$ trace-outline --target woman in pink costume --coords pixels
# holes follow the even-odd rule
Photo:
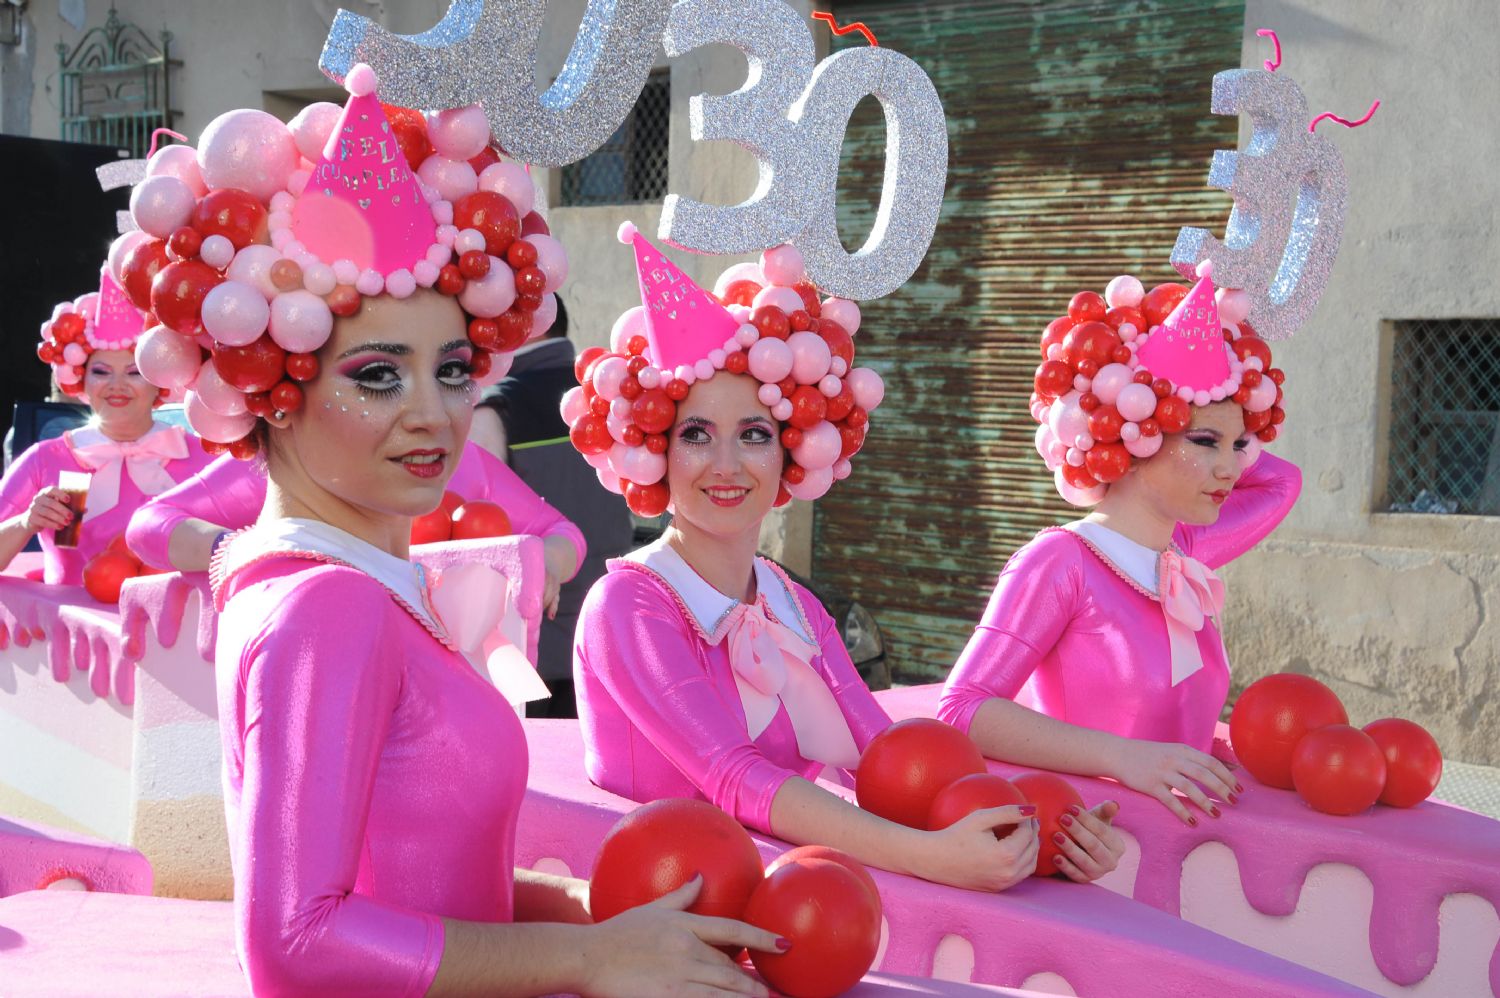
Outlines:
[[[239,957],[256,994],[662,994],[696,985],[706,994],[765,993],[711,944],[773,948],[778,940],[747,925],[686,915],[698,884],[598,926],[589,924],[585,883],[513,870],[515,822],[526,780],[526,744],[515,712],[448,639],[457,622],[435,611],[424,574],[406,558],[412,518],[436,508],[467,437],[476,373],[489,363],[488,334],[474,323],[511,307],[515,292],[496,293],[486,280],[514,281],[503,253],[518,233],[468,227],[445,235],[445,217],[467,222],[465,207],[420,189],[393,140],[368,66],[350,71],[348,107],[285,126],[258,112],[234,112],[210,125],[197,155],[205,176],[222,176],[242,148],[265,153],[294,135],[320,158],[305,194],[289,175],[277,180],[299,192],[271,200],[289,217],[297,245],[279,239],[278,261],[293,259],[304,282],[296,307],[337,309],[320,336],[298,341],[315,364],[266,416],[228,422],[215,376],[233,384],[241,370],[193,372],[219,408],[189,410],[210,429],[265,457],[269,482],[259,521],[218,547],[210,575],[220,616],[217,673]],[[440,113],[431,132],[438,154],[452,159],[488,137],[482,114],[472,108]],[[345,295],[313,291],[324,256],[361,265],[378,260]],[[469,251],[483,255],[487,267],[441,283],[434,272]],[[366,154],[387,164],[381,185],[365,184]],[[248,115],[254,143],[224,119]],[[275,173],[275,162],[263,157],[255,174]],[[325,210],[346,196],[354,210]],[[279,306],[271,301],[272,338]]]
[[[143,316],[127,299],[107,265],[102,271],[100,291],[60,305],[43,328],[38,355],[49,364],[62,391],[87,402],[95,414],[88,425],[33,445],[13,463],[0,485],[0,569],[9,564],[33,536],[38,536],[44,553],[44,581],[50,584],[81,585],[84,565],[124,531],[132,513],[148,499],[203,468],[211,459],[198,440],[177,427],[155,422],[152,412],[161,394],[142,377],[134,358],[134,344],[142,332]],[[58,486],[63,471],[91,475],[76,546],[58,547],[55,534],[80,514],[69,506],[69,494]]]
[[[1133,277],[1116,278],[1102,297],[1086,292],[1074,297],[1068,315],[1047,327],[1032,410],[1040,425],[1037,444],[1065,500],[1094,508],[1084,519],[1039,533],[1007,562],[980,623],[945,684],[938,716],[969,733],[990,757],[1084,775],[1106,776],[1157,798],[1189,824],[1198,823],[1183,798],[1215,818],[1242,788],[1227,766],[1212,754],[1213,733],[1229,688],[1228,661],[1218,628],[1225,590],[1213,571],[1251,548],[1280,524],[1301,490],[1298,468],[1261,451],[1282,422],[1280,371],[1271,367],[1270,350],[1246,321],[1245,295],[1233,290],[1216,293],[1206,272],[1193,288],[1163,284],[1147,295]]]
[[[771,508],[796,497],[811,501],[847,474],[883,388],[875,372],[851,366],[858,309],[852,302],[798,294],[802,259],[789,245],[764,254],[756,311],[720,306],[627,225],[620,237],[635,246],[645,305],[616,324],[616,352],[589,359],[583,383],[563,400],[573,441],[639,515],[657,515],[670,504],[675,516],[663,539],[614,563],[585,599],[575,645],[575,678],[590,778],[602,788],[643,802],[673,796],[706,798],[751,827],[795,843],[827,843],[881,868],[965,887],[999,891],[1025,878],[1036,865],[1037,839],[1031,806],[983,810],[940,832],[907,828],[861,810],[812,781],[827,770],[853,770],[863,748],[891,722],[856,674],[832,619],[812,595],[755,552],[761,524]],[[1114,868],[1122,846],[1108,822],[1113,803],[1074,822],[1067,872],[1082,881]],[[1021,831],[998,841],[989,829],[1019,822]]]

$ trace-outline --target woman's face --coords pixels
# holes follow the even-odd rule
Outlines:
[[[749,376],[720,372],[708,380],[695,383],[686,398],[678,403],[675,423],[669,437],[667,480],[675,517],[710,535],[731,536],[757,529],[774,504],[783,467],[783,454],[777,423],[756,395],[760,383]]]
[[[283,451],[300,465],[312,487],[366,514],[416,516],[436,509],[466,440],[472,415],[471,344],[467,337],[465,317],[454,299],[421,289],[402,301],[385,296],[366,300],[357,316],[336,320],[331,338],[318,353],[319,374],[304,386],[304,406],[286,418],[284,428],[272,430],[272,475]],[[313,509],[328,508],[315,496],[298,496]]]
[[[97,350],[90,355],[84,370],[84,395],[102,425],[109,427],[129,427],[134,424],[149,430],[152,409],[158,396],[157,389],[146,382],[135,365],[134,352],[129,350]]]
[[[1137,464],[1127,477],[1131,488],[1144,501],[1153,503],[1161,515],[1177,522],[1194,525],[1212,524],[1217,521],[1223,504],[1242,472],[1242,465],[1237,452],[1243,450],[1248,440],[1241,407],[1231,400],[1203,407],[1193,406],[1190,426],[1181,433],[1168,436],[1157,454]]]

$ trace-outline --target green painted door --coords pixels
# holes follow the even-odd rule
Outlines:
[[[1204,186],[1214,148],[1234,148],[1238,124],[1209,110],[1212,75],[1241,64],[1243,0],[886,2],[862,0],[834,5],[839,24],[862,19],[886,45],[914,58],[934,80],[949,118],[950,174],[941,221],[927,259],[909,284],[888,299],[867,303],[857,342],[860,362],[881,371],[888,389],[852,478],[839,484],[815,507],[814,578],[848,593],[875,613],[898,679],[941,680],[965,644],[1005,560],[1040,528],[1072,518],[1035,451],[1028,401],[1041,331],[1079,289],[1102,291],[1111,276],[1132,272],[1148,285],[1177,279],[1167,260],[1180,225],[1222,230],[1230,199]],[[869,98],[855,112],[845,144],[839,212],[846,245],[857,248],[868,232],[883,172],[884,118]],[[834,48],[864,43],[856,34],[835,40]]]

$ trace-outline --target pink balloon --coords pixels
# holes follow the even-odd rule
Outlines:
[[[1092,391],[1105,405],[1114,404],[1125,386],[1132,384],[1133,371],[1124,364],[1112,363],[1100,368],[1092,380]]]
[[[259,244],[253,244],[243,248],[235,255],[226,272],[226,277],[230,280],[253,286],[268,300],[280,293],[271,280],[270,273],[272,266],[282,258],[280,253],[272,247]]]
[[[545,292],[554,292],[560,288],[569,273],[569,263],[566,251],[560,241],[549,235],[535,234],[523,239],[537,249],[537,265],[546,278]]]
[[[850,389],[856,403],[867,412],[873,412],[884,398],[884,384],[879,374],[870,368],[853,368],[846,377],[846,384]]]
[[[87,359],[88,353],[81,344],[74,342],[67,345],[63,351],[63,360],[68,364],[74,366],[82,365]]]
[[[233,416],[220,414],[207,407],[195,391],[187,391],[184,399],[186,415],[191,426],[198,435],[213,442],[227,444],[241,439],[254,428],[257,418],[248,412]]]
[[[122,283],[121,269],[125,258],[137,245],[150,239],[149,234],[136,230],[119,235],[111,244],[108,254],[108,266],[111,274],[117,283]]]
[[[1116,408],[1127,421],[1137,422],[1149,418],[1154,413],[1157,402],[1155,394],[1149,386],[1132,383],[1121,389],[1115,401]]]
[[[202,239],[199,254],[202,261],[219,270],[226,269],[235,257],[235,249],[233,243],[225,236],[218,234],[212,234]]]
[[[832,356],[828,343],[817,333],[805,331],[791,334],[786,342],[793,356],[793,364],[791,375],[798,384],[808,385],[818,383],[828,372]]]
[[[1087,433],[1088,427],[1087,415],[1079,405],[1080,392],[1072,391],[1055,401],[1050,408],[1047,415],[1047,423],[1056,438],[1061,441],[1071,442],[1079,436]]]
[[[1145,295],[1145,289],[1138,279],[1129,275],[1121,275],[1112,279],[1106,287],[1104,298],[1110,308],[1118,307],[1136,308]]]
[[[600,468],[595,471],[601,485],[606,489],[617,494],[623,494],[623,487],[618,476],[613,471],[608,468]]]
[[[496,257],[490,256],[490,267],[486,276],[477,281],[469,280],[459,296],[460,305],[473,317],[490,318],[500,315],[511,307],[516,297],[514,273],[508,264]]]
[[[625,354],[628,341],[636,335],[646,335],[646,309],[642,306],[634,306],[623,313],[616,319],[610,334],[610,352]]]
[[[596,392],[605,399],[612,401],[619,397],[620,385],[628,375],[627,362],[621,357],[613,356],[602,359],[595,367],[593,374],[593,384]]]
[[[147,178],[133,189],[130,200],[130,211],[137,225],[149,235],[165,239],[178,228],[188,223],[196,203],[194,196],[186,183],[174,176],[160,175]]]
[[[201,311],[204,328],[218,341],[229,346],[244,346],[253,342],[264,333],[271,316],[271,309],[266,300],[255,287],[235,281],[225,281],[211,289],[204,299]]]
[[[332,333],[333,316],[324,299],[306,290],[299,290],[279,294],[272,302],[270,308],[269,331],[272,340],[290,353],[311,353],[322,347]]]
[[[610,451],[605,451],[599,453],[584,455],[584,460],[592,467],[596,470],[607,468],[609,459]]]
[[[1037,427],[1034,439],[1035,448],[1046,464],[1049,471],[1055,471],[1062,462],[1061,457],[1054,458],[1055,449],[1053,445],[1059,443],[1052,434],[1050,427],[1043,423]]]
[[[588,404],[582,386],[575,386],[564,393],[560,405],[560,413],[565,424],[571,426],[585,415],[588,410]]]
[[[794,311],[806,309],[800,294],[788,287],[767,286],[758,293],[753,300],[752,307],[757,308],[766,305],[773,305],[789,315]]]
[[[1248,315],[1250,304],[1248,296],[1242,289],[1219,288],[1216,293],[1216,303],[1221,322],[1236,325],[1243,322]]]
[[[499,162],[488,166],[480,173],[477,181],[479,189],[499,194],[511,202],[520,217],[524,217],[535,208],[535,191],[531,178],[522,165],[512,162]]]
[[[611,467],[622,478],[644,485],[654,484],[665,476],[667,467],[665,456],[651,453],[645,446],[630,447],[622,444],[615,444],[611,451]]]
[[[1164,434],[1160,433],[1153,436],[1141,436],[1132,441],[1126,441],[1124,445],[1127,451],[1135,457],[1143,459],[1151,457],[1159,451],[1163,442]]]
[[[786,483],[787,490],[794,498],[806,501],[814,501],[826,494],[833,482],[833,473],[831,468],[822,468],[814,470],[809,469],[802,482],[796,485]]]
[[[722,296],[730,283],[742,280],[748,280],[763,287],[769,283],[766,276],[762,271],[758,263],[742,262],[731,266],[721,273],[715,282],[713,290],[715,295]]]
[[[1100,485],[1087,489],[1079,489],[1067,482],[1060,469],[1054,472],[1054,481],[1059,494],[1070,504],[1081,507],[1089,507],[1101,502],[1107,492],[1108,486]]]
[[[556,321],[558,313],[558,302],[555,294],[548,293],[543,295],[541,305],[532,315],[532,327],[528,340],[535,340],[543,337]]]
[[[200,198],[206,194],[208,189],[198,164],[196,150],[190,146],[179,144],[164,146],[151,156],[147,163],[146,170],[146,178],[163,175],[173,176],[184,182],[196,198]]]
[[[806,275],[804,260],[801,253],[792,244],[783,244],[763,251],[760,260],[760,268],[765,277],[771,284],[790,287],[803,279]]]
[[[791,350],[786,341],[773,338],[759,339],[749,350],[747,355],[749,373],[763,383],[773,383],[781,381],[791,373],[794,365],[794,358]]]
[[[213,120],[202,133],[197,153],[198,162],[204,181],[212,188],[239,188],[265,203],[278,191],[285,189],[292,173],[299,166],[300,155],[290,129],[270,113],[253,109],[237,109],[222,114]]]
[[[480,154],[489,143],[490,129],[483,108],[477,104],[459,108],[442,110],[427,116],[428,134],[432,145],[437,154],[452,160],[468,160]]]
[[[509,374],[514,358],[514,354],[510,352],[493,354],[490,369],[484,376],[474,378],[475,383],[481,388],[485,388],[497,383]]]
[[[223,416],[236,416],[246,413],[245,394],[223,380],[213,363],[206,363],[201,368],[192,389],[201,403],[213,412]]]
[[[820,318],[829,319],[841,327],[852,336],[856,333],[860,325],[862,317],[858,305],[854,302],[846,299],[836,298],[827,298],[821,304]]]
[[[452,202],[478,189],[477,174],[469,163],[435,154],[426,158],[416,172],[420,180],[436,190],[442,199]]]
[[[792,458],[800,465],[809,471],[830,468],[839,459],[842,441],[841,436],[837,429],[825,419],[804,431],[802,441],[797,447],[792,449]]]
[[[179,391],[192,384],[201,364],[201,350],[193,338],[183,336],[164,326],[158,325],[146,330],[137,342],[135,349],[136,364],[142,375],[152,385],[172,391]]]
[[[1251,390],[1249,402],[1243,407],[1249,412],[1259,412],[1267,410],[1274,405],[1277,387],[1274,381],[1267,377],[1263,377],[1259,384]]]
[[[314,163],[319,162],[342,113],[342,107],[330,102],[316,102],[307,106],[292,119],[288,126],[297,148],[303,157]]]

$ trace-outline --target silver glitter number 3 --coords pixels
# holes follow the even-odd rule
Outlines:
[[[319,63],[324,72],[340,81],[357,62],[370,63],[380,74],[380,96],[383,101],[414,107],[457,107],[482,104],[493,133],[514,158],[544,166],[560,166],[579,160],[601,146],[627,116],[643,88],[672,5],[670,0],[589,0],[577,38],[557,80],[542,94],[534,83],[537,45],[548,0],[452,0],[442,21],[428,32],[409,36],[393,34],[365,17],[340,9],[334,21]]]
[[[1341,156],[1330,141],[1308,132],[1308,108],[1302,92],[1290,78],[1263,70],[1238,69],[1215,74],[1210,108],[1218,115],[1249,115],[1253,132],[1243,152],[1215,150],[1208,185],[1229,192],[1235,199],[1222,242],[1205,229],[1182,227],[1170,258],[1177,271],[1190,278],[1201,261],[1212,260],[1215,285],[1244,289],[1250,300],[1249,320],[1261,337],[1274,341],[1289,337],[1309,318],[1323,292],[1341,240],[1347,199],[1346,176]]]

